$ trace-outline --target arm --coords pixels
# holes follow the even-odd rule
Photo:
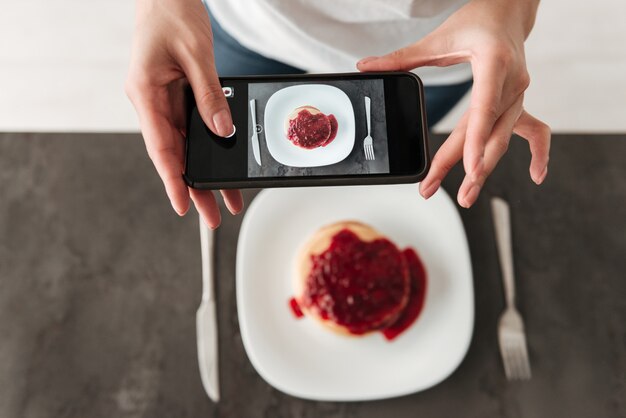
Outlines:
[[[464,62],[471,63],[474,80],[470,106],[446,141],[435,155],[428,175],[420,185],[420,192],[426,199],[435,193],[442,180],[453,166],[462,159],[466,175],[459,189],[457,200],[462,207],[470,207],[476,200],[485,181],[507,149],[513,131],[528,140],[532,156],[530,175],[535,184],[541,184],[546,177],[550,143],[550,130],[547,125],[531,116],[523,108],[524,93],[530,82],[525,59],[524,42],[533,26],[539,0],[472,0],[452,15],[438,28],[420,41],[381,57],[367,57],[357,64],[360,71],[409,70],[421,66],[446,66]]]

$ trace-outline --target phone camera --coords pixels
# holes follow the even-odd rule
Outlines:
[[[234,88],[230,87],[223,87],[222,90],[226,98],[230,98],[234,97]]]

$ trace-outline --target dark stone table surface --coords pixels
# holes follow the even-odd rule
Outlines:
[[[217,235],[217,278],[222,402],[214,405],[203,392],[197,365],[194,315],[200,299],[201,277],[197,218],[193,212],[181,219],[172,212],[138,134],[0,134],[0,418],[71,417],[268,417],[330,417],[334,418],[381,417],[626,417],[626,135],[555,135],[547,183],[538,188],[528,178],[529,151],[525,142],[516,138],[473,209],[460,209],[469,240],[475,278],[476,324],[469,352],[457,371],[443,383],[423,392],[399,398],[370,402],[334,403],[299,400],[276,391],[259,377],[245,355],[238,327],[235,298],[235,252],[241,217],[225,216]],[[534,378],[526,383],[505,381],[496,341],[496,322],[504,304],[488,199],[490,195],[505,196],[511,203],[519,306],[526,320]],[[443,184],[454,196],[462,174],[457,166]],[[249,201],[255,191],[245,192]],[[436,136],[433,149],[442,141]]]

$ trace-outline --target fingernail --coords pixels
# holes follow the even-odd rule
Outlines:
[[[465,208],[468,208],[474,203],[478,196],[480,192],[481,187],[475,183],[468,191],[460,200],[460,205]]]
[[[377,56],[371,56],[364,58],[360,60],[357,64],[357,66],[365,64],[378,58]]]
[[[439,187],[441,183],[441,181],[440,180],[436,180],[430,184],[428,184],[422,188],[421,193],[424,199],[428,199],[436,192]]]
[[[548,172],[548,167],[546,166],[543,170],[541,174],[535,179],[532,180],[538,185],[542,184],[546,177]]]
[[[213,224],[211,223],[203,217],[204,224],[211,230],[215,230],[219,227],[221,223],[221,219],[218,219],[216,223]]]
[[[236,215],[240,213],[241,212],[243,208],[241,208],[237,209],[232,206],[228,203],[226,203],[227,208],[232,215]]]
[[[235,129],[228,111],[226,109],[222,109],[213,116],[213,122],[219,136],[224,137],[230,137],[235,133]]]
[[[235,135],[236,131],[236,128],[233,124],[233,129],[232,133],[224,137],[226,138],[230,138]]]
[[[184,209],[176,207],[176,206],[173,201],[170,200],[170,203],[173,209],[177,214],[179,216],[184,216],[186,212]]]
[[[174,208],[174,209],[177,214],[177,215],[181,217],[185,215],[186,212],[177,208]]]

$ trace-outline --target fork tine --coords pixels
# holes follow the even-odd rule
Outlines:
[[[530,365],[525,344],[525,339],[521,336],[507,338],[507,341],[503,345],[502,353],[506,376],[508,380],[526,380],[531,378]]]
[[[511,357],[513,365],[513,375],[516,380],[521,380],[523,377],[522,360],[520,350],[518,345],[516,344],[512,349]]]
[[[512,374],[510,360],[508,357],[508,352],[507,354],[506,349],[502,348],[504,349],[501,349],[502,353],[502,359],[505,371],[505,373],[507,380],[512,380]]]
[[[521,346],[522,361],[523,373],[525,379],[530,379],[532,374],[531,372],[529,359],[526,345],[525,340]]]
[[[372,160],[376,159],[375,158],[374,149],[372,144],[370,147],[371,148]]]
[[[514,347],[510,335],[500,335],[500,348],[502,360],[507,380],[515,380],[517,377],[517,366],[515,360],[513,351]]]
[[[368,151],[370,158],[370,160],[374,160],[374,158],[373,147],[371,145],[367,145],[366,147]]]
[[[530,367],[525,338],[522,334],[519,340],[517,348],[517,352],[520,370],[521,379],[530,379]]]
[[[519,375],[520,380],[527,380],[528,378],[528,370],[526,366],[526,361],[520,349],[519,358],[518,357],[519,365]]]

